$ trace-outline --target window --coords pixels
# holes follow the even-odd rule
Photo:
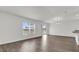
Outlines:
[[[35,34],[35,24],[30,23],[26,22],[24,22],[22,23],[23,35],[28,35]]]

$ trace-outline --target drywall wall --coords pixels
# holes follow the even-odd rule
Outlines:
[[[61,21],[59,24],[55,23],[51,23],[50,26],[50,35],[56,35],[65,36],[74,37],[76,35],[72,33],[72,31],[77,30],[79,30],[79,20],[71,20],[69,21]]]
[[[29,19],[18,16],[10,14],[4,12],[0,12],[0,44],[3,44],[17,41],[26,39],[34,37],[41,36],[42,29],[41,28],[41,24],[46,24],[46,23],[39,21]],[[27,35],[23,35],[23,34],[22,30],[23,32],[22,26],[22,22],[26,22],[35,23],[36,25],[35,30],[36,28],[35,32],[37,32],[33,35],[30,35],[32,34],[25,36]]]

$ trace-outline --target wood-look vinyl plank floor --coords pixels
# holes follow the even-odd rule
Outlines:
[[[48,37],[46,41],[42,41],[44,40],[40,37],[41,38],[36,38],[25,40],[12,43],[1,45],[0,46],[0,52],[78,52],[79,51],[79,47],[76,45],[75,38],[67,37],[59,36],[55,36],[52,35],[48,36]]]

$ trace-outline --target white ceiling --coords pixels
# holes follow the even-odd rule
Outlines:
[[[79,6],[15,6],[17,7],[13,6],[15,7],[11,6],[4,6],[6,7],[0,6],[0,10],[3,11],[5,11],[15,14],[26,17],[31,18],[36,20],[49,21],[47,22],[56,21],[54,20],[58,18],[56,17],[61,17],[62,20],[78,20],[79,18]]]

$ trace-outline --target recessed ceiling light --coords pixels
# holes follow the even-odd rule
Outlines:
[[[77,16],[79,16],[79,14],[74,15]]]

